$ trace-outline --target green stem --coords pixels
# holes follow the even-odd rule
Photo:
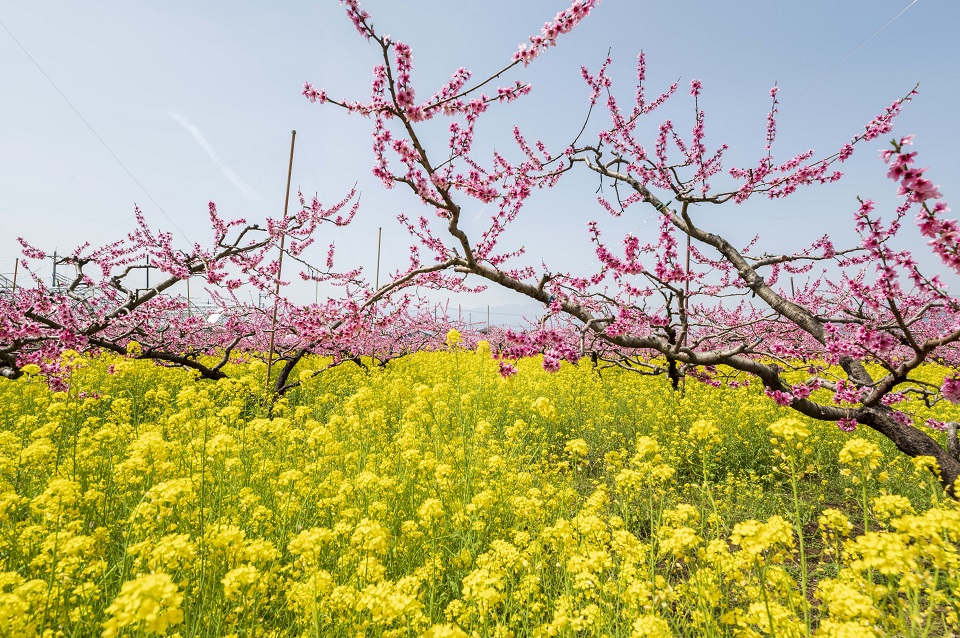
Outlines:
[[[759,565],[759,558],[756,558],[757,564],[760,569],[759,573],[762,596],[769,623],[770,634],[772,638],[775,638],[776,634],[773,617],[770,607],[767,593],[765,580],[766,564],[761,567]]]
[[[791,451],[790,458],[790,474],[794,505],[795,526],[798,536],[800,557],[801,579],[801,595],[803,612],[806,631],[806,636],[811,636],[811,623],[809,606],[807,598],[808,577],[805,550],[805,544],[800,509],[800,503],[796,475],[796,461],[793,453]]]
[[[710,503],[713,514],[716,516],[717,520],[720,520],[720,517],[716,502],[713,496],[711,487],[708,480],[708,476],[706,458],[706,450],[701,450],[702,480],[703,478],[702,486]],[[706,522],[702,520],[701,529],[701,533],[705,535]]]
[[[925,638],[929,635],[932,625],[933,614],[931,610],[924,621],[923,630],[921,634],[921,638]],[[935,568],[934,575],[933,584],[930,591],[936,591],[938,585],[940,568]]]
[[[867,495],[867,484],[868,472],[864,467],[861,477],[861,484],[862,488],[861,492],[864,529],[864,535],[869,531],[869,513]]]

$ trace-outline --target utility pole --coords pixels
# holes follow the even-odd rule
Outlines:
[[[57,271],[58,257],[56,248],[52,258],[53,260],[53,267],[51,285],[52,289],[57,287]]]

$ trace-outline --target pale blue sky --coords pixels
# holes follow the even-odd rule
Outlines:
[[[307,101],[299,94],[304,80],[348,99],[366,99],[376,51],[357,35],[336,0],[275,2],[95,1],[80,3],[52,0],[0,4],[1,20],[150,195],[128,175],[4,29],[0,31],[0,57],[5,85],[0,108],[0,272],[11,272],[20,234],[44,249],[66,251],[81,241],[110,242],[132,228],[134,202],[139,203],[157,229],[178,226],[192,242],[207,239],[206,201],[215,200],[222,214],[256,220],[281,210],[290,129],[298,130],[293,186],[332,202],[358,181],[364,200],[354,228],[331,232],[344,267],[366,266],[372,280],[377,227],[384,227],[384,269],[403,263],[408,243],[393,219],[397,213],[418,214],[417,201],[400,191],[385,192],[371,174],[369,122]],[[769,87],[778,81],[783,101],[777,149],[782,158],[809,147],[831,153],[892,101],[920,81],[920,95],[899,118],[896,134],[916,133],[916,151],[949,202],[958,197],[960,130],[957,125],[960,3],[949,0],[811,0],[804,2],[683,0],[652,2],[605,0],[579,28],[515,78],[533,82],[532,96],[489,115],[479,131],[486,148],[510,149],[513,124],[559,148],[573,137],[582,122],[587,92],[578,74],[581,63],[595,69],[612,47],[619,90],[625,101],[631,93],[636,52],[646,50],[651,93],[680,77],[683,89],[668,114],[685,131],[693,108],[684,89],[691,78],[703,79],[708,145],[734,145],[727,163],[753,164],[761,150]],[[457,2],[447,0],[365,1],[378,29],[412,45],[419,97],[430,95],[459,65],[472,69],[477,77],[503,66],[517,46],[568,3],[562,0]],[[848,164],[849,179],[788,202],[716,209],[713,228],[741,239],[758,231],[777,250],[797,248],[830,229],[849,239],[856,194],[892,203],[895,184],[884,179],[876,142]],[[526,245],[534,262],[580,272],[592,261],[584,230],[587,219],[605,218],[594,202],[595,180],[584,174],[534,198],[504,245]],[[634,218],[605,223],[611,234],[653,230],[639,212]],[[518,299],[500,291],[472,304],[508,304]],[[895,21],[855,51],[862,42],[907,6]]]

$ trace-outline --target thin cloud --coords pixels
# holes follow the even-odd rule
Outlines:
[[[198,143],[212,160],[220,169],[224,176],[239,189],[245,198],[249,198],[253,193],[253,189],[243,182],[237,174],[231,169],[226,166],[217,156],[212,147],[196,126],[195,126],[176,112],[170,111],[169,113],[170,117],[183,127]]]
[[[471,221],[471,223],[475,223],[479,221],[483,214],[486,210],[489,204],[485,203],[478,211],[474,216]]]

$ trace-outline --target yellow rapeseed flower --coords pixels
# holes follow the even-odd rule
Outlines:
[[[462,336],[460,332],[454,328],[451,328],[446,335],[446,342],[447,346],[452,348],[458,344],[462,341]]]
[[[771,424],[768,429],[774,436],[782,439],[788,443],[793,443],[805,439],[810,436],[810,431],[806,424],[798,419],[791,417],[785,417]]]
[[[458,626],[452,623],[449,623],[441,625],[433,625],[423,636],[423,638],[469,638],[469,635]]]
[[[141,576],[122,585],[119,593],[106,611],[109,618],[103,625],[103,638],[115,638],[125,627],[148,633],[164,635],[169,627],[182,623],[184,617],[181,607],[184,597],[168,573],[155,573]]]
[[[662,527],[659,534],[660,540],[660,548],[661,552],[675,555],[679,558],[693,553],[696,548],[704,541],[693,529],[687,526],[681,526],[676,528],[666,527]]]
[[[885,494],[871,499],[871,508],[877,518],[882,521],[886,521],[906,513],[914,513],[914,509],[909,499],[901,495],[889,494]]]
[[[861,438],[853,438],[848,441],[841,450],[839,454],[839,458],[840,462],[846,465],[857,466],[866,466],[872,469],[877,469],[881,460],[881,453],[879,448],[876,444]]]
[[[824,579],[817,586],[816,597],[826,605],[832,619],[846,621],[863,620],[869,623],[879,617],[880,613],[876,608],[871,597],[862,592],[866,589],[865,583],[853,581],[847,582],[836,579]]]
[[[828,618],[821,621],[817,633],[817,637],[830,638],[875,638],[880,635],[874,625],[866,625],[860,622],[854,621],[838,621]]]
[[[702,444],[707,443],[718,443],[720,440],[719,431],[713,420],[699,419],[690,426],[688,433],[693,440]]]
[[[631,638],[672,638],[674,635],[667,621],[664,619],[652,614],[645,614],[636,619],[633,624]]]
[[[255,587],[260,578],[260,574],[256,567],[246,564],[230,570],[221,581],[224,588],[224,595],[227,600],[235,600],[242,597]]]
[[[779,547],[793,547],[794,542],[793,527],[784,519],[777,514],[769,518],[767,524],[754,520],[743,521],[735,525],[730,536],[731,542],[740,546],[747,555],[758,556],[767,551]]]
[[[575,459],[581,459],[586,457],[589,452],[589,447],[586,441],[581,438],[568,440],[565,446],[565,452]]]
[[[557,411],[548,398],[541,396],[532,402],[532,409],[538,413],[543,417],[547,419],[555,419],[557,416]]]
[[[418,515],[423,526],[428,529],[432,527],[434,523],[442,519],[444,512],[442,503],[439,499],[433,498],[427,498],[417,510]]]
[[[25,364],[20,370],[25,374],[32,376],[40,373],[41,369],[38,365],[34,364]]]
[[[905,534],[890,532],[868,532],[849,541],[845,544],[845,553],[849,553],[853,558],[849,565],[854,569],[860,571],[874,570],[882,574],[889,575],[907,574],[916,570],[916,547],[910,545],[910,537]]]
[[[385,554],[389,547],[390,531],[378,522],[363,517],[358,523],[353,534],[350,539],[351,545],[361,550],[378,554]]]
[[[934,475],[939,475],[940,472],[938,463],[935,457],[931,456],[918,456],[911,459],[914,469],[915,474],[924,474],[931,471]]]
[[[663,512],[663,521],[665,525],[672,526],[681,526],[689,523],[695,525],[700,521],[700,512],[692,505],[685,503],[680,503],[673,508]]]
[[[832,538],[836,536],[840,536],[844,537],[848,536],[853,527],[848,518],[844,513],[837,509],[833,508],[826,508],[817,519],[822,533]]]

